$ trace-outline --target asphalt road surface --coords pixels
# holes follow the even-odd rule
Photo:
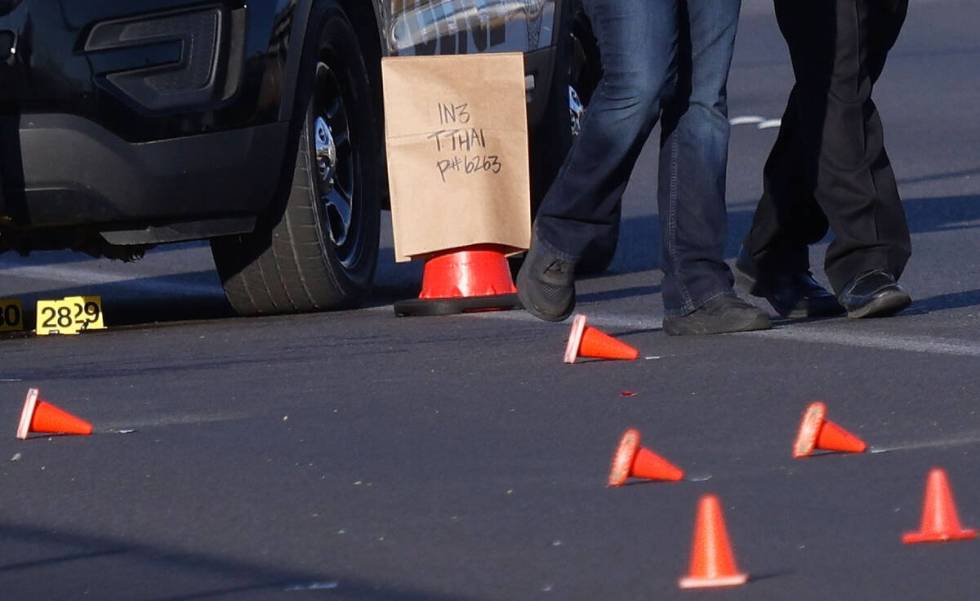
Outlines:
[[[964,525],[980,526],[980,242],[980,6],[973,0],[913,0],[908,25],[876,92],[913,232],[914,254],[904,280],[917,301],[899,318],[871,321],[782,322],[770,333],[675,340],[662,334],[654,186],[657,149],[647,151],[627,195],[622,244],[611,272],[580,284],[580,311],[642,350],[636,363],[560,362],[568,326],[540,323],[519,312],[449,318],[395,319],[389,302],[415,292],[418,266],[395,266],[385,250],[374,306],[352,312],[257,319],[230,318],[206,248],[194,245],[160,249],[133,266],[58,254],[2,258],[4,293],[31,301],[76,291],[103,295],[110,329],[77,337],[10,337],[0,340],[0,421],[10,428],[0,444],[0,599],[322,599],[384,601],[648,600],[657,599],[975,599],[980,576],[980,541],[909,547],[899,537],[919,524],[925,473],[934,464],[948,469]],[[786,54],[767,3],[746,2],[731,83],[731,117],[778,118],[791,81]],[[696,501],[707,491],[721,496],[739,565],[754,577],[742,588],[704,593],[680,591],[676,581],[687,569]],[[759,194],[761,166],[777,130],[755,124],[735,125],[731,152],[729,257],[733,257]],[[814,399],[826,400],[833,418],[885,452],[792,461],[789,448],[803,407]],[[605,488],[612,447],[627,425],[641,429],[648,445],[688,470],[692,481]],[[13,439],[26,387],[40,386],[42,396],[95,422],[94,437]]]

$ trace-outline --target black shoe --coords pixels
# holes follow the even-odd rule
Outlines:
[[[798,319],[810,317],[825,317],[843,314],[845,310],[834,295],[819,284],[809,271],[794,273],[784,273],[760,275],[757,266],[743,248],[734,266],[734,272],[737,284],[749,294],[766,299],[779,315],[785,318]]]
[[[548,321],[562,321],[571,315],[575,305],[575,290],[574,285],[575,263],[561,259],[535,240],[532,245],[517,275],[518,295],[525,309],[537,318]]]
[[[664,319],[663,326],[665,332],[671,336],[688,335],[704,335],[769,329],[771,325],[768,315],[756,307],[735,296],[726,294],[712,299],[692,313],[682,316],[669,316]]]
[[[894,277],[880,270],[875,270],[861,275],[852,280],[841,292],[838,298],[840,302],[846,309],[849,318],[855,319],[871,317],[885,317],[893,315],[911,305],[911,296],[899,286]]]

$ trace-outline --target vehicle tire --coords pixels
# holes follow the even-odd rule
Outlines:
[[[329,2],[315,11],[301,65],[293,128],[299,132],[294,151],[288,151],[281,196],[267,215],[260,217],[255,233],[212,240],[212,252],[227,298],[239,315],[277,314],[335,309],[354,305],[370,291],[378,253],[383,170],[378,102],[369,85],[367,68],[354,29],[341,8]]]

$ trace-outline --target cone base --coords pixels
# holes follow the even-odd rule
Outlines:
[[[16,438],[22,440],[26,440],[30,432],[30,425],[35,412],[39,394],[39,390],[35,388],[30,388],[26,396],[17,431]]]
[[[393,308],[397,317],[420,316],[443,316],[470,313],[513,310],[521,308],[520,300],[516,294],[507,295],[485,296],[461,298],[433,299],[411,299],[395,302]]]
[[[426,258],[421,291],[418,298],[394,302],[394,311],[397,316],[440,316],[467,313],[511,310],[521,308],[506,256],[508,252],[516,249],[489,244],[479,244],[437,253]]]
[[[933,543],[939,543],[956,541],[961,540],[971,540],[977,538],[977,530],[969,529],[946,533],[918,532],[911,532],[903,535],[902,540],[904,544]]]
[[[608,480],[608,486],[613,487],[619,487],[625,484],[630,475],[631,468],[634,460],[640,448],[641,439],[640,432],[630,427],[622,436],[614,456]]]
[[[807,408],[801,421],[798,433],[793,448],[793,458],[799,458],[811,455],[815,448],[820,428],[825,420],[827,409],[825,404],[820,402],[814,402]]]
[[[716,577],[684,577],[679,580],[679,585],[681,589],[704,588],[729,587],[743,585],[748,581],[748,574],[735,574],[735,575]]]
[[[586,315],[575,315],[564,355],[564,362],[568,364],[574,364],[578,357],[582,339],[585,330],[587,319]]]

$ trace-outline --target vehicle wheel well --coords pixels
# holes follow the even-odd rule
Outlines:
[[[382,48],[381,33],[376,14],[370,3],[359,0],[340,0],[339,3],[354,27],[359,40],[364,59],[369,71],[368,75],[374,103],[376,108],[380,131],[384,132],[384,118],[382,90],[381,61],[384,55]],[[382,204],[385,209],[390,209],[390,201],[388,192],[387,177],[383,177],[384,182],[382,194]],[[386,157],[384,151],[379,158],[385,168],[380,172],[386,174]]]

